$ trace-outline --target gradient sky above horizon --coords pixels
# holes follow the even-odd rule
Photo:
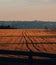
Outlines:
[[[23,20],[21,21],[28,20],[43,20],[52,21],[56,21],[56,0],[0,0],[0,20],[9,20],[13,21],[13,20],[17,21],[15,20]]]

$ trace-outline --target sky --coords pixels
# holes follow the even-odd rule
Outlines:
[[[15,21],[22,20],[20,21],[29,20],[38,20],[51,21],[56,21],[56,0],[0,0],[0,20],[4,20],[8,21],[6,20]]]

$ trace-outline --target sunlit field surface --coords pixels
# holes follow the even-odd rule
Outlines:
[[[28,52],[26,51],[31,52],[41,52],[45,53],[56,54],[56,30],[54,29],[0,29],[0,50],[10,50],[21,51],[25,51]],[[23,57],[25,56],[21,56],[9,55],[10,54],[6,55],[7,54],[4,55],[0,54],[0,56],[11,57],[18,57],[16,58],[21,57],[27,58],[27,56]],[[42,57],[37,57],[39,56],[35,57],[36,58],[44,58]]]

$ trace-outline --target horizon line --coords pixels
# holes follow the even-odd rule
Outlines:
[[[35,22],[56,22],[56,21],[51,21],[47,20],[0,20],[0,22],[4,21],[2,22],[8,22],[6,21],[10,22],[8,21],[14,22],[12,21],[16,22],[17,21],[17,22],[21,21],[22,22],[27,22],[25,21],[30,22],[30,21]]]

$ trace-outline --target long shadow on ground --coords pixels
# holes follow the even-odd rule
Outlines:
[[[27,59],[23,59],[21,58],[22,59],[18,58],[7,57],[9,58],[5,57],[0,57],[0,64],[4,64],[9,65],[11,64],[16,65],[20,64],[21,65],[38,65],[36,64],[41,65],[48,65],[46,64],[55,65],[56,63],[56,54],[52,54],[40,52],[30,52],[18,51],[5,50],[0,50],[0,54],[4,54],[17,55],[22,55],[30,57]],[[32,56],[47,57],[51,59],[32,59]]]

